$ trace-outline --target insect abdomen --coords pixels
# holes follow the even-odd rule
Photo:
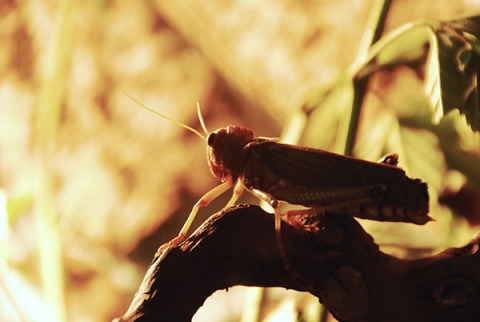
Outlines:
[[[407,222],[422,225],[433,219],[428,216],[421,213],[417,210],[410,210],[404,207],[399,206],[399,207],[383,205],[384,204],[367,204],[356,207],[346,208],[345,212],[353,216],[360,218],[380,221],[401,222]]]

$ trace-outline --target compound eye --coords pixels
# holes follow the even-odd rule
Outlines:
[[[207,142],[208,146],[212,147],[216,140],[216,133],[210,133],[207,138]]]

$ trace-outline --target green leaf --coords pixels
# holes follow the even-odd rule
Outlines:
[[[468,123],[473,130],[480,131],[480,113],[478,83],[478,77],[480,73],[480,16],[464,19],[430,24],[433,32],[429,57],[427,65],[427,92],[430,94],[436,121],[454,109],[458,109],[461,113],[465,115]]]
[[[352,69],[356,79],[362,78],[368,76],[376,71],[396,66],[405,65],[416,65],[424,60],[427,55],[426,44],[430,41],[431,35],[431,30],[429,26],[423,23],[410,23],[396,29],[378,41],[371,49],[369,55],[365,61],[360,63]]]
[[[415,68],[427,55],[425,50],[427,43],[429,46],[426,68],[425,87],[433,107],[433,119],[436,124],[441,118],[452,110],[457,109],[466,116],[467,122],[474,131],[480,131],[480,102],[478,86],[478,80],[480,73],[480,15],[467,18],[449,21],[420,22],[407,24],[390,33],[373,46],[367,59],[363,62],[357,64],[352,70],[353,74],[356,79],[367,77],[374,72],[395,66],[404,65],[410,65]]]

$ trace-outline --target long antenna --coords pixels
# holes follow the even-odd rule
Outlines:
[[[192,132],[198,136],[204,141],[206,141],[206,136],[201,133],[195,129],[187,125],[173,119],[149,107],[139,101],[126,92],[124,92],[125,95],[142,107],[151,112],[180,126]],[[202,127],[204,130],[206,129],[202,117],[200,120]],[[197,103],[197,107],[198,109],[198,105]],[[208,134],[208,132],[205,133]]]
[[[197,101],[197,113],[201,126],[207,136],[210,133],[207,128],[206,126],[201,112],[200,103],[201,102]]]

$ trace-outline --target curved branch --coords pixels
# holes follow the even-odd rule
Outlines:
[[[145,277],[127,313],[115,321],[189,321],[208,296],[218,290],[237,285],[272,287],[282,287],[313,293],[340,321],[465,321],[480,320],[480,265],[479,238],[462,248],[448,250],[433,257],[417,260],[404,260],[382,253],[372,239],[353,218],[339,213],[327,214],[318,219],[317,229],[297,229],[282,221],[282,239],[292,268],[285,270],[275,242],[274,217],[255,206],[238,206],[212,216],[189,238],[174,248],[161,260],[156,256]]]

